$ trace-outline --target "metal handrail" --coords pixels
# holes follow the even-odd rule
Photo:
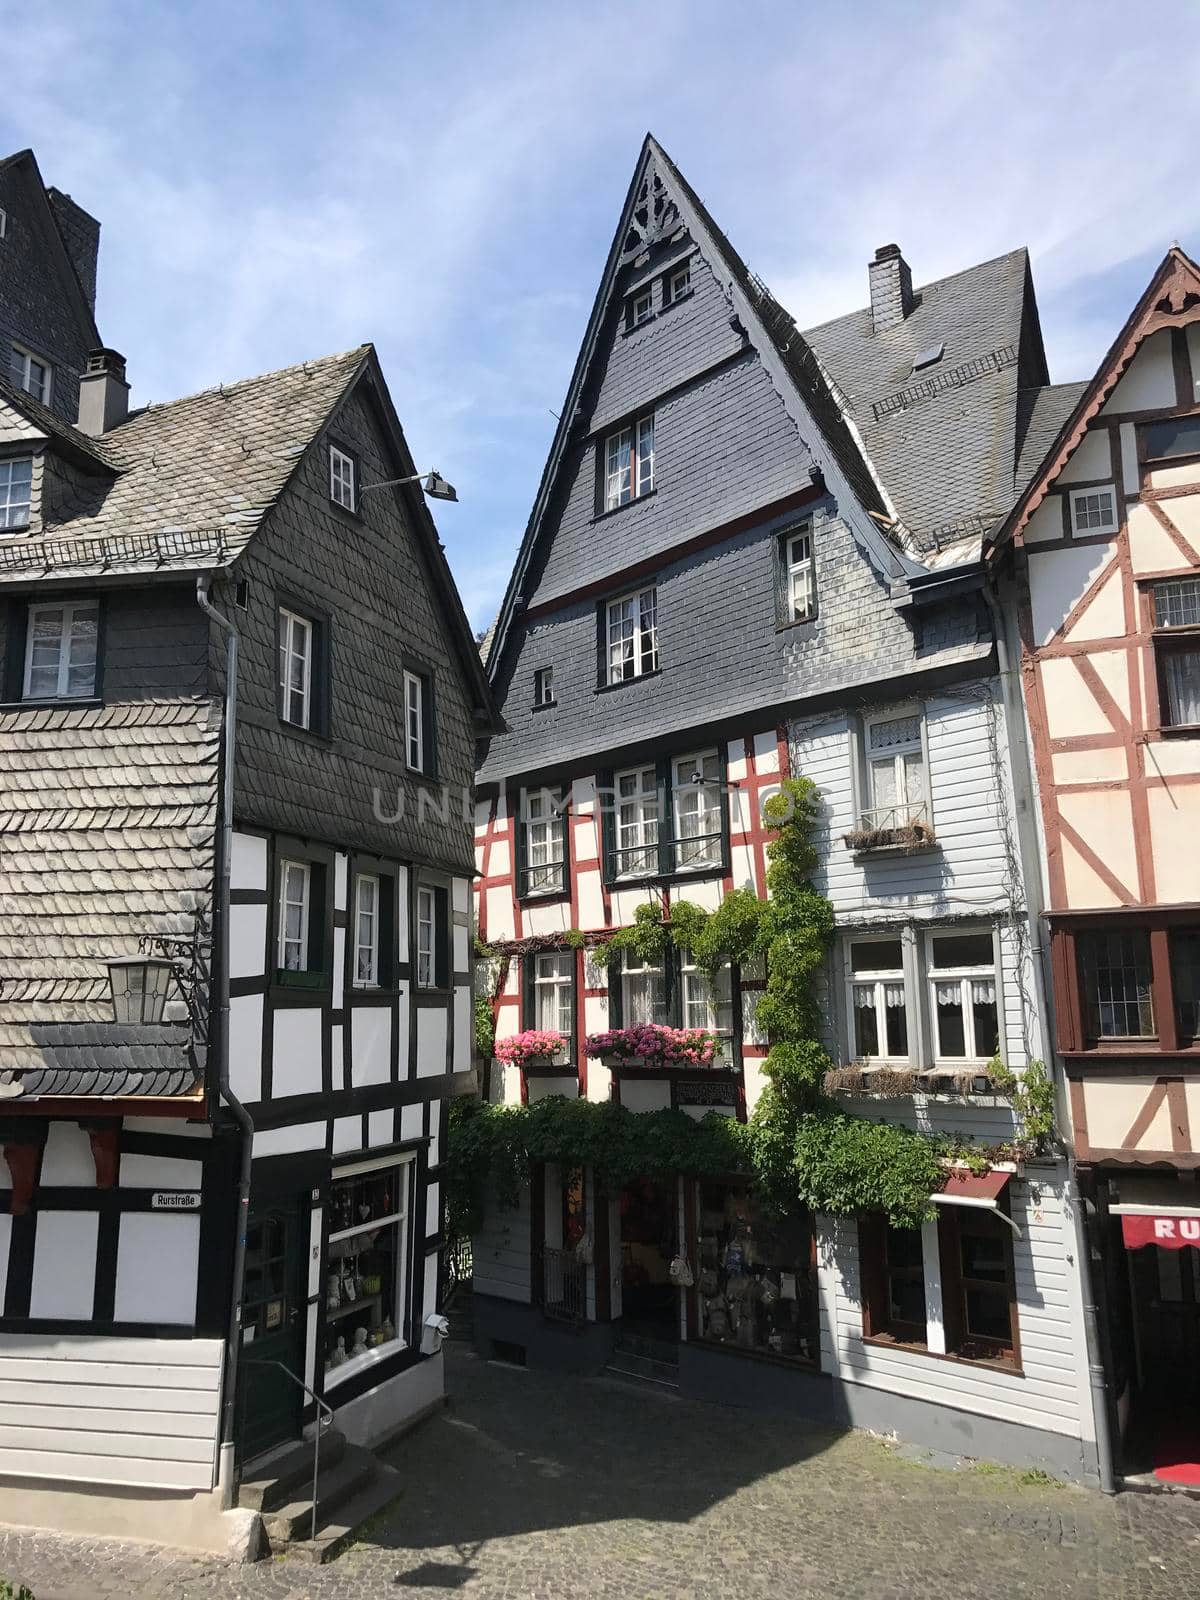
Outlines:
[[[310,1538],[315,1541],[317,1526],[317,1513],[320,1441],[322,1426],[330,1427],[335,1417],[331,1407],[281,1361],[273,1358],[248,1358],[244,1365],[271,1365],[277,1367],[301,1387],[305,1394],[314,1401],[319,1413],[314,1431],[314,1462]]]
[[[916,825],[928,825],[928,807],[924,800],[907,803],[903,803],[863,810],[860,814],[860,825],[864,830],[879,831],[886,829],[899,829]]]

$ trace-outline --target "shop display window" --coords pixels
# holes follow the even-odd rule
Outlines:
[[[699,1189],[698,1262],[696,1289],[699,1339],[741,1351],[783,1358],[815,1366],[818,1362],[816,1277],[812,1215],[801,1208],[785,1218],[765,1211],[747,1188],[721,1184],[702,1184]]]
[[[411,1162],[392,1159],[360,1162],[334,1173],[330,1192],[328,1241],[324,1271],[325,1304],[324,1365],[326,1389],[373,1361],[404,1346],[405,1289],[408,1198]]]

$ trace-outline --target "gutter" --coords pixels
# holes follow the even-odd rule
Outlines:
[[[250,1115],[230,1087],[230,1021],[229,934],[237,696],[238,636],[233,624],[210,604],[211,572],[198,576],[195,596],[201,609],[226,637],[226,662],[223,757],[219,830],[217,891],[219,927],[217,986],[217,1034],[218,1096],[228,1107],[242,1135],[229,1326],[227,1335],[223,1384],[219,1481],[226,1506],[233,1504],[234,1432],[237,1381],[241,1341],[241,1318],[252,1169],[254,1126]]]
[[[1047,1055],[1054,1059],[1052,1021],[1046,973],[1048,954],[1043,944],[1040,859],[1032,829],[1035,803],[1020,687],[1015,677],[1004,621],[992,585],[983,587],[996,641],[998,675],[1002,686],[1010,764],[1016,804],[1016,825],[1031,945],[1031,959],[1035,997]],[[1067,1151],[1066,1197],[1072,1218],[1096,1440],[1100,1490],[1109,1496],[1116,1493],[1107,1373],[1103,1359],[1086,1217],[1074,1170],[1074,1159]],[[1069,1125],[1061,1063],[1055,1061],[1053,1075],[1059,1125],[1065,1130]]]

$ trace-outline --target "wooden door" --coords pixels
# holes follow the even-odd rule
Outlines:
[[[279,1444],[299,1437],[306,1396],[298,1380],[304,1379],[305,1285],[307,1218],[300,1197],[252,1207],[248,1226],[243,1313],[240,1458],[247,1461]]]

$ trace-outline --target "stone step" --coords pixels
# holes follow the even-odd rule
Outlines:
[[[320,1475],[317,1503],[317,1525],[319,1530],[325,1525],[374,1480],[379,1469],[379,1463],[373,1454],[359,1446],[347,1445],[341,1460],[326,1472],[323,1467]],[[293,1498],[264,1515],[264,1525],[274,1551],[309,1538],[312,1524],[311,1476],[307,1485],[297,1485]]]
[[[314,1447],[312,1439],[302,1439],[256,1459],[247,1465],[252,1477],[243,1479],[238,1492],[238,1506],[263,1513],[285,1504],[299,1488],[311,1492]],[[341,1462],[346,1448],[345,1436],[334,1426],[322,1429],[320,1447],[320,1470],[322,1478]]]
[[[674,1365],[678,1362],[678,1344],[669,1340],[623,1331],[617,1332],[614,1348],[617,1353],[635,1355]]]
[[[289,1557],[316,1564],[323,1564],[332,1560],[354,1539],[363,1526],[393,1503],[403,1491],[403,1479],[399,1471],[378,1462],[376,1474],[359,1492],[339,1506],[328,1519],[319,1523],[317,1537],[297,1539],[286,1546]]]
[[[605,1369],[606,1374],[628,1380],[653,1384],[660,1387],[677,1389],[679,1385],[678,1365],[618,1349],[613,1354]]]

